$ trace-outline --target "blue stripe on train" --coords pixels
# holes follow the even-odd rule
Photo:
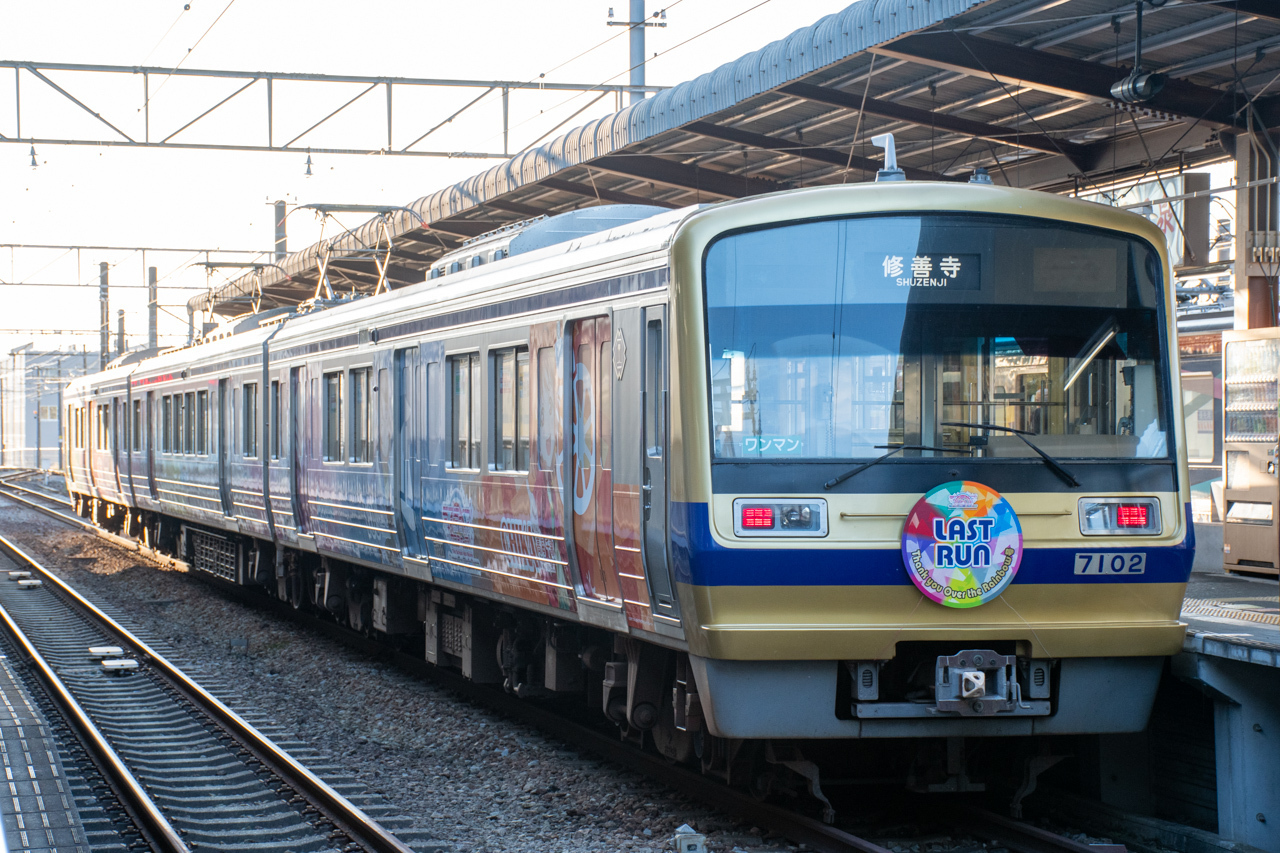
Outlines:
[[[707,504],[672,502],[670,512],[673,569],[678,582],[702,586],[911,585],[899,549],[882,549],[867,551],[816,549],[774,550],[742,548],[728,549],[716,543],[710,534]],[[1181,545],[1157,548],[1090,548],[1088,541],[1073,549],[1036,548],[1025,551],[1014,584],[1130,583],[1171,583],[1188,581],[1192,566],[1195,544],[1189,506],[1185,508],[1188,535]],[[1101,575],[1075,575],[1076,552],[1132,553],[1136,551],[1146,552],[1145,572],[1141,574]]]

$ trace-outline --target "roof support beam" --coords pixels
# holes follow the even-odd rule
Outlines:
[[[502,211],[516,214],[526,218],[532,218],[544,215],[550,216],[554,214],[547,210],[527,204],[499,199],[493,199],[482,202],[483,206]]]
[[[559,178],[544,178],[538,182],[538,185],[554,190],[584,197],[623,204],[655,205],[672,209],[684,206],[667,201],[648,198],[586,184],[582,184]]]
[[[1190,128],[1184,123],[1172,123],[1162,127],[1124,135],[1119,138],[1098,143],[1098,166],[1082,178],[1065,175],[1060,162],[1041,158],[989,170],[994,181],[1026,188],[1056,191],[1068,190],[1077,182],[1082,192],[1096,191],[1097,186],[1141,175],[1149,179],[1159,171],[1184,165],[1190,168],[1227,159],[1227,154],[1214,140],[1214,129],[1204,123]],[[1149,160],[1153,154],[1164,154],[1163,160],[1153,163]]]
[[[1090,158],[1086,146],[1036,133],[1022,133],[1012,129],[872,98],[864,98],[841,90],[804,83],[794,83],[780,88],[779,92],[815,102],[857,111],[863,111],[867,114],[990,141],[996,143],[1066,157],[1079,168],[1085,168]]]
[[[336,258],[329,262],[329,266],[339,268],[351,276],[367,277],[376,282],[379,277],[378,270],[372,261],[356,260]],[[424,271],[409,268],[402,265],[388,264],[386,275],[388,280],[406,283],[415,283],[425,279]]]
[[[691,191],[703,192],[728,198],[735,198],[771,192],[786,188],[783,184],[768,180],[737,175],[676,162],[649,155],[632,156],[606,156],[593,159],[590,163],[590,167],[626,176],[668,185]]]
[[[873,52],[983,78],[993,78],[1009,86],[1027,86],[1064,97],[1101,102],[1112,102],[1110,87],[1126,74],[1127,70],[955,32],[932,32],[908,36],[880,47],[872,48]],[[1170,78],[1160,93],[1142,105],[1152,109],[1203,120],[1219,126],[1234,126],[1236,121],[1232,99],[1223,92]]]
[[[1274,0],[1234,0],[1230,3],[1224,4],[1216,0],[1190,0],[1195,3],[1202,3],[1206,5],[1212,5],[1219,9],[1226,11],[1234,11],[1243,14],[1276,21],[1280,21],[1280,7],[1275,4]]]
[[[459,236],[465,239],[469,239],[492,229],[497,226],[487,223],[482,223],[440,220],[427,222],[427,230],[436,231],[449,235]]]
[[[744,145],[753,148],[777,151],[796,157],[820,162],[842,168],[852,168],[874,173],[883,167],[883,162],[872,159],[845,154],[830,148],[817,147],[739,129],[699,121],[684,126],[682,130],[705,137]],[[945,176],[931,171],[908,167],[903,167],[908,178],[920,180],[948,180]]]

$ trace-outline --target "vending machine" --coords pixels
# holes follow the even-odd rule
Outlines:
[[[1223,332],[1224,435],[1224,520],[1223,531],[1224,569],[1229,572],[1276,575],[1280,566],[1280,535],[1276,523],[1280,500],[1277,471],[1280,430],[1277,407],[1280,382],[1280,327]]]

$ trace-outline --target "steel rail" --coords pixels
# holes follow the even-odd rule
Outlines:
[[[100,627],[135,649],[140,657],[146,659],[150,667],[186,698],[215,720],[249,751],[274,773],[307,797],[323,816],[354,841],[375,853],[414,853],[372,818],[295,760],[266,736],[184,674],[181,670],[127,629],[120,625],[6,538],[0,535],[0,551],[32,569]],[[184,847],[171,849],[186,851]]]
[[[430,666],[423,659],[402,653],[393,654],[396,663],[478,703],[529,724],[611,761],[646,775],[689,796],[810,847],[819,853],[891,853],[888,849],[804,815],[766,803],[692,771],[671,764],[661,757],[644,753],[619,742],[614,734],[605,734],[533,704],[483,688],[454,673]],[[227,590],[253,606],[266,607],[282,616],[373,654],[387,655],[387,647],[330,623],[310,619],[273,599],[249,598],[241,588],[218,582],[218,588]],[[83,520],[1,491],[4,496],[132,550],[142,550],[163,561],[172,559],[126,538],[105,532]]]
[[[111,785],[116,796],[152,848],[167,853],[192,853],[189,848],[152,799],[54,671],[13,619],[4,607],[0,605],[0,617],[5,629],[30,663],[36,676],[69,725],[84,745],[89,755]],[[7,548],[13,547],[1,536],[0,541]]]
[[[606,733],[542,707],[472,682],[455,673],[429,664],[421,658],[402,652],[389,652],[396,664],[468,699],[627,768],[643,774],[690,797],[823,853],[891,853],[889,849],[813,818],[759,800],[752,796],[619,741],[614,733]],[[1095,849],[1069,838],[983,809],[950,810],[945,817],[957,831],[993,840],[1018,853],[1096,853]],[[275,599],[248,595],[242,588],[209,579],[214,584],[251,606],[262,608],[370,654],[388,656],[388,647],[372,639],[356,634],[332,622],[317,620]],[[124,547],[141,551],[163,562],[174,559],[131,540],[102,530],[88,523],[8,494],[4,496],[83,528]]]
[[[995,842],[1017,853],[1096,853],[1097,848],[1021,821],[1010,818],[982,808],[976,808],[963,811],[953,810],[948,815],[954,827],[976,837]]]
[[[32,489],[4,479],[0,479],[0,483],[5,487],[26,493],[70,508],[72,505],[70,501],[57,495],[37,489]]]

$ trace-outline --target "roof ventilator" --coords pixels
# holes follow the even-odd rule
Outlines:
[[[985,168],[981,167],[977,167],[969,179],[969,183],[974,184],[993,185],[993,181]]]
[[[884,167],[877,172],[876,182],[887,181],[906,181],[905,172],[897,166],[896,154],[894,138],[891,133],[886,133],[871,138],[872,144],[885,150],[885,158]]]

